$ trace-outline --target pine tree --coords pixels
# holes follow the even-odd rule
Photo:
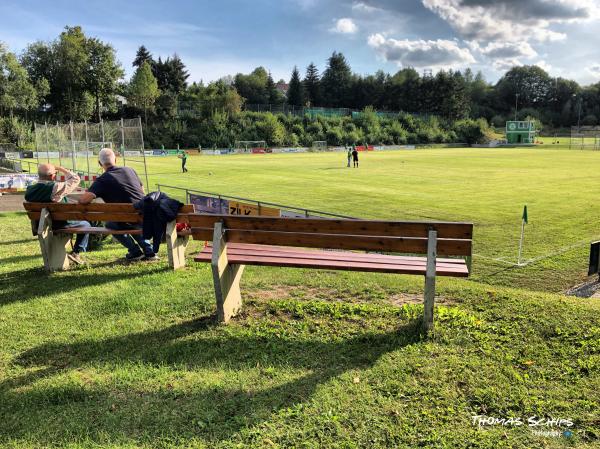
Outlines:
[[[152,67],[153,61],[153,59],[151,54],[146,48],[144,45],[141,45],[138,50],[136,54],[136,56],[132,64],[133,67],[140,67],[144,62],[148,62]]]
[[[129,88],[128,100],[135,106],[143,109],[146,123],[147,123],[147,113],[148,109],[152,108],[156,100],[160,94],[157,81],[152,73],[152,69],[146,60],[136,71],[132,78]]]
[[[305,77],[303,81],[303,85],[305,94],[305,101],[309,102],[313,106],[320,105],[321,101],[320,90],[320,78],[318,69],[312,61],[307,68]]]
[[[323,75],[321,82],[323,101],[327,106],[334,107],[352,107],[350,98],[352,83],[352,73],[350,67],[342,53],[334,52],[328,61],[328,66]]]
[[[297,67],[295,66],[293,70],[289,84],[289,87],[287,95],[287,104],[295,106],[302,106],[304,103],[304,89],[300,77],[299,72]]]
[[[283,103],[282,95],[277,88],[270,72],[267,79],[266,91],[268,98],[268,104],[279,104]]]

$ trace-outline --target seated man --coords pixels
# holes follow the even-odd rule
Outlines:
[[[79,184],[80,180],[79,176],[62,167],[56,167],[51,164],[42,164],[38,166],[38,182],[27,187],[25,195],[25,200],[29,202],[67,202],[66,196],[75,191]],[[89,238],[89,234],[77,234],[73,250],[68,256],[70,260],[78,264],[84,263],[79,254],[87,250]],[[55,222],[54,227],[68,228],[83,227],[90,227],[90,223],[86,221],[70,221],[66,222]],[[65,176],[65,182],[56,182],[56,176],[57,172],[62,172]]]
[[[116,167],[116,156],[112,149],[104,148],[99,152],[99,165],[103,168],[104,172],[78,200],[80,204],[88,204],[96,198],[100,198],[107,203],[134,203],[144,198],[143,184],[134,170],[128,167]],[[126,257],[127,261],[148,260],[158,260],[151,243],[140,235],[127,235],[114,235],[115,239],[128,249]],[[108,222],[104,225],[111,230],[129,230],[142,229],[138,223],[128,223]]]

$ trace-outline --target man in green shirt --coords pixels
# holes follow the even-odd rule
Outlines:
[[[38,167],[38,182],[27,187],[25,194],[25,200],[29,202],[39,202],[44,203],[57,202],[67,202],[66,196],[75,191],[79,185],[80,177],[76,174],[60,166],[56,167],[52,164],[40,164]],[[89,234],[77,234],[72,253],[68,255],[69,259],[78,264],[84,263],[79,254],[87,250],[89,239]],[[75,228],[90,227],[90,223],[86,221],[69,221],[65,222],[54,222],[55,227],[68,228]],[[56,176],[59,171],[65,176],[65,182],[60,182],[56,180]]]
[[[186,152],[182,150],[179,156],[179,157],[182,161],[182,171],[183,173],[188,172],[187,168],[185,166],[187,162],[187,158],[188,156]]]

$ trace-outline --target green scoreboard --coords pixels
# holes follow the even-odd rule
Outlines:
[[[506,137],[507,143],[512,144],[531,144],[535,143],[536,132],[535,127],[535,123],[532,121],[506,121]]]

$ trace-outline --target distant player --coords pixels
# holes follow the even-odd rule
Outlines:
[[[358,168],[359,164],[358,153],[357,149],[353,145],[352,156],[354,164],[354,168]]]
[[[181,159],[182,163],[182,172],[184,173],[188,172],[187,167],[186,169],[187,158],[188,156],[186,152],[182,150],[180,154],[177,156]]]
[[[347,167],[349,168],[351,167],[352,153],[352,147],[348,147],[347,152]]]

